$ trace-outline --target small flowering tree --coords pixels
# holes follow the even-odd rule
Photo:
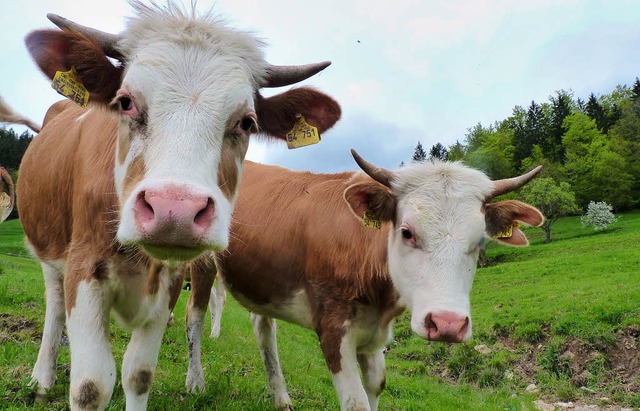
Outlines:
[[[568,183],[564,182],[557,184],[552,178],[546,177],[538,177],[523,187],[520,193],[520,197],[523,201],[536,207],[540,210],[545,217],[545,220],[541,227],[545,233],[545,239],[546,243],[551,243],[551,230],[552,226],[559,218],[576,213],[580,211],[575,199],[575,195]]]
[[[612,206],[605,202],[595,202],[591,201],[588,206],[586,214],[581,217],[581,222],[583,226],[592,227],[597,231],[604,231],[618,219],[612,212]]]

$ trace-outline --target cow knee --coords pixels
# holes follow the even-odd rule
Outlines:
[[[150,389],[152,383],[153,375],[152,371],[147,369],[143,369],[138,371],[134,373],[130,379],[130,385],[136,395],[142,395],[148,393]]]
[[[75,409],[75,408],[83,410],[96,410],[105,408],[110,398],[105,389],[100,384],[93,380],[83,380],[81,384],[75,389],[72,388],[71,392],[72,408]]]

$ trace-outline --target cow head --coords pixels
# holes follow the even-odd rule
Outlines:
[[[421,338],[458,343],[471,337],[470,294],[479,252],[487,235],[496,237],[499,242],[523,247],[529,243],[515,222],[539,227],[545,218],[536,208],[518,201],[505,201],[489,204],[492,198],[521,187],[540,171],[539,167],[522,176],[507,180],[491,181],[485,174],[457,163],[431,162],[406,166],[393,172],[368,163],[352,150],[354,157],[363,171],[375,180],[351,185],[345,192],[345,198],[356,215],[361,218],[366,211],[370,217],[391,223],[388,242],[389,271],[400,298],[400,303],[412,310],[411,327]]]
[[[11,177],[7,170],[0,166],[0,223],[7,219],[12,211],[14,206],[15,194],[14,185]]]
[[[30,33],[26,39],[28,49],[41,70],[51,79],[57,73],[74,69],[79,80],[89,92],[90,109],[107,109],[119,115],[119,132],[114,173],[120,213],[117,240],[123,245],[140,245],[153,257],[165,260],[186,260],[194,258],[207,249],[221,250],[227,247],[232,209],[236,198],[243,161],[251,134],[258,133],[284,140],[300,115],[322,132],[333,126],[340,116],[340,107],[332,98],[311,88],[296,88],[270,98],[263,98],[259,93],[260,87],[278,87],[302,81],[329,66],[329,62],[294,67],[273,66],[264,61],[261,41],[250,34],[227,28],[213,16],[194,17],[196,13],[184,11],[173,5],[148,7],[132,0],[138,15],[121,35],[107,34],[52,14],[47,17],[64,30],[41,30]]]

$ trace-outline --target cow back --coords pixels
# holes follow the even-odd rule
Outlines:
[[[364,227],[353,215],[343,198],[344,190],[356,178],[365,178],[360,173],[318,174],[291,171],[283,168],[246,162],[233,218],[231,240],[229,250],[218,255],[220,270],[231,290],[258,304],[279,304],[289,299],[298,291],[306,291],[312,304],[317,295],[331,295],[344,301],[359,299],[368,301],[379,300],[382,294],[389,292],[388,279],[386,259],[387,225],[379,230]]]

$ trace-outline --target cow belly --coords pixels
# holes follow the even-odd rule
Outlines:
[[[258,304],[247,298],[241,293],[236,291],[232,293],[235,299],[246,308],[255,313],[293,323],[308,328],[313,329],[311,309],[307,293],[303,289],[295,292],[292,296],[281,303],[277,304],[272,303],[264,304]]]

